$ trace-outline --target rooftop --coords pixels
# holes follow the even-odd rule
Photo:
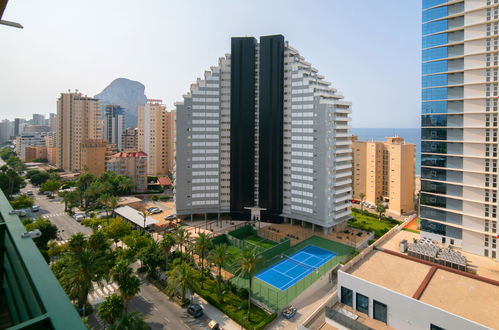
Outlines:
[[[147,155],[145,152],[141,151],[136,151],[138,152],[119,152],[111,156],[112,157],[118,158],[121,157],[147,157]]]
[[[355,276],[404,295],[418,299],[423,302],[473,321],[493,328],[497,326],[497,312],[499,308],[499,266],[494,260],[462,252],[467,257],[470,264],[476,266],[478,276],[446,268],[439,265],[412,259],[405,254],[399,253],[399,242],[404,239],[412,242],[412,238],[419,238],[419,235],[405,231],[400,231],[377,247],[385,250],[373,250],[345,271]],[[427,284],[423,283],[432,270],[434,273]]]
[[[132,222],[138,226],[144,228],[144,217],[138,212],[141,212],[129,206],[122,206],[115,209],[114,212],[127,220]],[[158,221],[154,219],[150,216],[146,216],[145,225],[145,227],[149,227],[148,226],[157,224]]]

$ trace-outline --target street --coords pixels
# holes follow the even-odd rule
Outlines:
[[[195,329],[193,330],[207,329],[207,324],[210,320],[206,315],[196,319],[186,313],[186,310],[171,301],[153,285],[146,282],[142,284],[140,293],[129,302],[128,311],[137,311],[143,314],[148,324],[154,329]],[[82,225],[64,212],[64,204],[60,198],[48,199],[47,196],[38,194],[39,188],[35,187],[28,183],[26,187],[22,189],[22,194],[31,189],[36,204],[40,206],[40,211],[36,212],[27,211],[27,216],[32,217],[42,217],[47,218],[59,228],[59,235],[62,240],[67,240],[72,235],[76,233],[81,232],[87,235],[92,233],[92,229]],[[95,329],[101,329],[105,327],[102,321],[96,318],[95,313],[89,317],[89,325]]]

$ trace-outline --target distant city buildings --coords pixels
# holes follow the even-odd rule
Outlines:
[[[117,146],[118,150],[122,150],[122,135],[124,128],[125,119],[124,110],[121,106],[117,105],[106,105],[104,109],[103,118],[104,125],[103,136],[104,140],[111,144],[115,144]]]
[[[44,115],[40,114],[33,114],[32,116],[32,120],[31,124],[34,125],[47,125],[46,120]]]
[[[497,192],[498,170],[498,90],[499,30],[497,1],[476,1],[472,0],[456,1],[436,1],[424,0],[422,15],[422,97],[421,224],[422,236],[434,239],[442,243],[456,245],[466,251],[491,258],[497,258],[497,217],[498,199]]]
[[[349,220],[352,194],[352,162],[349,117],[351,105],[304,58],[279,35],[260,37],[260,43],[253,37],[232,38],[231,54],[219,59],[218,65],[205,72],[203,78],[196,81],[181,102],[177,103],[176,168],[176,200],[177,214],[188,215],[203,213],[231,213],[235,219],[251,219],[249,207],[261,207],[263,220],[283,219],[292,223],[298,221],[313,227],[318,226],[327,232],[335,225],[342,224]]]
[[[57,119],[57,115],[54,113],[50,113],[49,115],[48,122],[48,126],[49,126],[51,131],[54,132],[56,131]]]
[[[47,150],[47,146],[26,146],[25,149],[25,156],[23,160],[26,162],[31,162],[35,160],[39,160],[46,159],[48,160]]]
[[[26,120],[22,118],[15,118],[14,121],[14,136],[18,136],[21,135],[24,129],[24,127],[26,124]]]
[[[135,191],[139,192],[143,192],[147,191],[147,154],[141,151],[137,152],[120,152],[113,155],[108,161],[106,167],[106,171],[111,171],[119,175],[125,175],[131,178],[135,186]]]
[[[148,156],[147,174],[155,176],[158,175],[166,175],[169,171],[173,171],[174,165],[174,145],[173,147],[175,132],[174,128],[175,122],[175,112],[167,111],[161,100],[149,100],[144,106],[139,106],[138,115],[138,151],[144,151]]]
[[[21,160],[26,161],[26,147],[45,147],[45,136],[40,133],[24,133],[21,135],[16,137],[15,142],[15,148],[16,152]],[[33,155],[30,153],[30,157]]]
[[[11,139],[14,134],[14,123],[6,119],[5,119],[0,122],[0,144],[6,143],[7,142]]]
[[[414,211],[415,179],[415,145],[406,143],[403,138],[397,137],[388,137],[385,142],[375,141],[358,141],[357,137],[353,137],[352,149],[353,151],[353,199],[362,200],[371,204],[386,203],[388,210],[398,215]],[[360,194],[365,194],[363,199]]]
[[[57,159],[57,167],[70,172],[84,171],[86,169],[90,170],[96,173],[102,172],[105,166],[104,159],[105,155],[105,149],[99,141],[103,141],[103,124],[99,114],[99,100],[85,96],[80,93],[73,93],[62,93],[57,102],[57,128],[56,137]],[[83,153],[83,143],[90,142],[84,146],[86,150]],[[104,153],[101,153],[103,147]]]
[[[121,144],[122,150],[126,151],[128,150],[137,151],[138,149],[138,128],[133,126],[131,126],[123,131],[122,133],[121,140]]]

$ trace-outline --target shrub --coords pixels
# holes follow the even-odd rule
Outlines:
[[[157,195],[153,195],[151,198],[152,201],[158,201],[159,199],[159,197]]]
[[[239,288],[237,291],[237,295],[242,299],[247,299],[249,295],[249,291],[245,288]]]
[[[377,240],[372,239],[368,241],[368,245],[374,244],[373,243]]]

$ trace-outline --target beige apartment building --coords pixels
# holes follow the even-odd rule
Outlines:
[[[100,152],[100,147],[93,147],[97,144],[97,140],[103,140],[103,122],[99,114],[99,100],[85,96],[80,93],[70,93],[62,93],[57,102],[57,110],[56,141],[57,154],[56,161],[58,167],[70,172],[82,171],[86,168],[91,168],[98,172],[105,166],[104,159],[101,164],[95,164],[101,161]],[[82,145],[89,140],[85,148],[93,150],[85,150],[85,155],[82,154]],[[100,156],[93,160],[89,159],[89,155]]]
[[[99,176],[105,172],[106,156],[107,146],[107,142],[103,140],[86,140],[81,143],[80,166],[80,170],[91,173],[95,176]]]
[[[108,161],[106,167],[107,171],[112,171],[119,175],[125,175],[131,178],[135,186],[134,190],[138,192],[145,192],[147,189],[147,154],[141,151],[136,152],[120,152],[113,155]]]
[[[166,175],[169,171],[173,171],[174,167],[175,122],[175,111],[166,111],[166,106],[162,104],[162,100],[154,100],[150,99],[144,106],[139,106],[138,113],[138,150],[144,151],[148,156],[147,175]]]
[[[399,215],[414,211],[415,159],[415,145],[406,143],[403,138],[397,137],[388,137],[385,142],[377,141],[358,141],[355,135],[352,139],[353,159],[353,176],[354,180],[353,187],[353,199],[361,200],[360,195],[361,193],[365,194],[364,201],[373,204],[381,202],[386,202],[388,211]]]
[[[129,127],[122,131],[121,140],[121,147],[123,151],[131,150],[136,151],[138,150],[138,128],[133,126]]]

